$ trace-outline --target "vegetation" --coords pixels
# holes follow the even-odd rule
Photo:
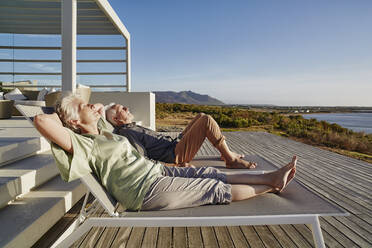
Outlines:
[[[357,132],[344,128],[337,124],[331,124],[327,122],[314,119],[306,119],[299,115],[284,115],[277,112],[259,112],[241,108],[217,106],[196,105],[182,104],[156,103],[156,113],[157,119],[163,119],[167,116],[178,113],[193,113],[194,114],[202,112],[211,115],[224,130],[231,130],[242,129],[247,130],[251,129],[256,130],[263,130],[280,135],[297,139],[313,145],[323,146],[337,150],[345,150],[360,154],[364,154],[371,159],[372,152],[372,134],[366,134],[362,132]]]

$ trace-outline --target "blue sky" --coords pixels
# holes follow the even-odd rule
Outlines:
[[[215,97],[227,103],[267,104],[286,105],[349,105],[372,106],[372,17],[372,1],[367,0],[349,1],[336,0],[318,1],[278,1],[272,0],[262,1],[218,0],[160,1],[109,0],[111,4],[132,35],[132,91],[145,91],[170,90],[176,91],[189,90]],[[120,38],[102,37],[98,40],[87,37],[78,37],[79,43],[90,42],[117,45],[122,43]],[[121,78],[79,77],[80,82],[120,82]],[[60,37],[36,38],[36,41],[44,40],[49,44],[51,39],[58,43]],[[80,65],[80,70],[90,71],[93,65]],[[59,65],[40,65],[52,69],[59,69]],[[120,69],[120,65],[110,65],[109,70]],[[16,43],[22,41],[22,37],[15,37]],[[78,54],[88,58],[89,54]]]

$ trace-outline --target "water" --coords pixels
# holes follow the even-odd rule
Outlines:
[[[352,130],[358,132],[372,133],[372,113],[332,113],[328,114],[307,114],[302,116],[306,119],[314,118],[320,121],[322,120],[326,121],[330,123],[335,123],[340,125],[341,126]]]

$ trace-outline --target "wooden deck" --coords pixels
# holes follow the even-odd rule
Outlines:
[[[320,219],[324,239],[327,247],[372,247],[372,204],[370,191],[372,187],[372,164],[357,160],[280,137],[266,133],[254,132],[230,132],[225,134],[228,144],[233,151],[246,154],[257,154],[275,164],[279,167],[287,163],[294,154],[298,155],[299,159],[296,178],[313,191],[349,212],[351,216],[345,217],[329,217]],[[160,247],[164,248],[173,247],[177,248],[188,247],[237,247],[313,247],[313,241],[311,231],[307,225],[272,225],[270,226],[202,227],[148,228],[92,228],[88,234],[75,243],[74,247]],[[62,219],[37,243],[34,247],[48,247],[63,231],[78,213],[81,205],[78,204]],[[198,155],[215,155],[219,153],[211,146],[209,142],[205,142]]]

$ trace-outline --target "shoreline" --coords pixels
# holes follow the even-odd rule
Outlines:
[[[345,111],[329,112],[318,112],[302,113],[295,113],[298,114],[304,115],[317,114],[337,114],[341,113],[339,114],[347,113],[351,114],[352,113],[368,113],[372,114],[372,110],[367,110],[369,111]]]
[[[330,123],[334,123],[340,125],[341,127],[349,129],[355,132],[363,132],[366,134],[372,134],[372,125],[368,121],[372,119],[372,113],[348,112],[350,113],[309,113],[301,115],[304,119],[315,119],[318,121],[325,121]]]

